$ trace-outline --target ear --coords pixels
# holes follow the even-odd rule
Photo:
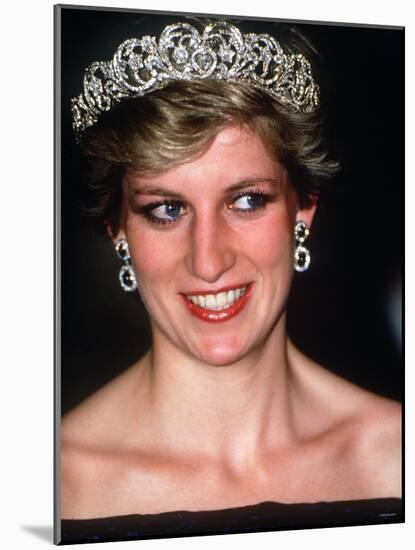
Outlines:
[[[313,202],[311,206],[302,209],[298,209],[296,215],[296,221],[302,221],[306,222],[309,227],[311,227],[313,220],[317,207],[317,200],[313,201]]]
[[[112,225],[109,221],[110,220],[105,220],[105,226],[107,234],[112,241],[114,245],[118,240],[124,238],[125,240],[125,235],[122,229],[120,228],[119,227],[117,231],[115,231],[113,226]]]

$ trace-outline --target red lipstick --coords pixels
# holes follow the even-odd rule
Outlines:
[[[183,302],[190,312],[193,315],[205,321],[215,323],[225,321],[234,317],[245,307],[252,293],[253,288],[253,284],[250,282],[244,295],[237,300],[234,304],[222,310],[209,310],[191,302],[183,295],[181,295]],[[208,292],[201,292],[197,295],[203,295],[212,294],[212,291]],[[222,289],[217,292],[226,291]],[[232,287],[228,288],[232,290]]]

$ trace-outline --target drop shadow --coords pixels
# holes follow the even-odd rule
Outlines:
[[[25,531],[49,543],[53,543],[53,526],[29,526],[25,525],[20,527]]]

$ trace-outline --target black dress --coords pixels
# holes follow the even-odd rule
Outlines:
[[[61,521],[61,544],[100,542],[190,536],[298,529],[304,528],[395,523],[399,523],[404,521],[401,499],[395,498],[291,504],[283,504],[275,502],[266,502],[248,506],[220,510],[191,512],[187,511],[176,511],[157,514],[116,516],[103,518]]]

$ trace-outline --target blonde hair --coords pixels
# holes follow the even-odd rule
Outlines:
[[[263,141],[271,156],[287,167],[291,183],[297,194],[300,206],[305,207],[313,204],[321,187],[338,170],[338,165],[329,158],[323,135],[322,113],[293,113],[262,91],[247,84],[213,80],[198,81],[177,81],[142,97],[124,100],[109,112],[104,114],[96,125],[86,131],[81,145],[84,153],[91,163],[91,187],[94,191],[95,203],[89,212],[101,221],[107,220],[113,225],[118,223],[121,194],[121,179],[126,169],[132,169],[138,173],[149,175],[156,174],[193,158],[206,150],[220,129],[230,124],[248,125]]]

